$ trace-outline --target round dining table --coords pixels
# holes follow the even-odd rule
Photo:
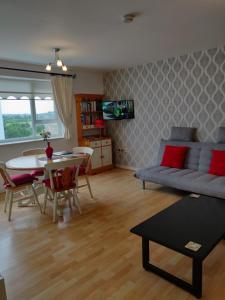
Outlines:
[[[52,160],[48,160],[45,155],[41,154],[37,155],[34,155],[22,156],[11,159],[6,162],[6,168],[10,170],[16,170],[20,171],[31,170],[43,170],[45,169],[45,165],[49,162],[58,162],[66,160],[77,157],[81,157],[81,155],[59,156],[53,155]]]
[[[6,162],[6,167],[7,169],[16,170],[21,170],[19,171],[28,170],[43,170],[46,163],[47,163],[47,159],[43,156],[45,155],[31,155],[27,156],[22,156],[11,159]]]

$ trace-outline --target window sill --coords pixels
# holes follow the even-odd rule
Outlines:
[[[43,139],[34,139],[32,140],[27,140],[13,141],[4,143],[0,143],[0,146],[14,145],[15,143],[15,145],[18,144],[27,143],[40,142],[40,141],[44,142]],[[49,138],[50,141],[62,139],[64,139],[63,135],[62,137],[57,137]]]

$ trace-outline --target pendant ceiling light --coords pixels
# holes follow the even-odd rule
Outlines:
[[[59,55],[59,51],[62,49],[58,48],[55,48],[53,49],[54,51],[55,58],[53,63],[49,63],[47,64],[45,69],[47,70],[45,71],[50,71],[52,70],[52,66],[56,66],[62,69],[62,71],[67,72],[68,68],[67,70],[67,67],[60,58]]]

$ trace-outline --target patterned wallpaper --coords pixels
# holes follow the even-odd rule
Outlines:
[[[180,56],[175,58],[170,58],[146,64],[106,73],[104,77],[104,91],[108,99],[134,99],[135,103],[135,119],[130,120],[112,121],[107,122],[109,134],[112,136],[114,145],[114,155],[116,164],[132,167],[141,167],[154,164],[156,160],[160,139],[169,137],[171,126],[190,126],[198,128],[198,138],[202,141],[214,141],[216,136],[216,131],[218,127],[225,124],[225,47],[221,47],[197,52],[187,55]],[[124,152],[119,152],[118,149],[124,149]]]

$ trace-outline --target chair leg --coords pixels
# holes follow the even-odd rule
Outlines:
[[[58,203],[57,194],[55,191],[54,195],[53,206],[53,222],[55,223],[57,220],[57,210],[58,205],[57,201]]]
[[[75,183],[76,183],[76,191],[78,194],[79,190],[79,180],[77,176]]]
[[[67,197],[69,204],[69,208],[72,209],[71,198],[71,194],[69,193],[68,192]]]
[[[91,188],[88,176],[86,174],[85,177],[89,191],[90,194],[92,199],[94,199]]]
[[[32,204],[35,204],[37,195],[35,198],[36,192],[35,195],[33,191],[35,190],[32,188],[32,192],[34,197],[32,198],[34,199],[30,200],[31,205]],[[27,192],[28,196],[30,194],[29,191],[30,193],[30,188],[31,187],[27,186]],[[33,187],[33,186],[32,185],[32,187]]]
[[[43,209],[43,213],[45,213],[47,201],[48,199],[48,190],[49,189],[45,188],[44,201]]]
[[[73,191],[73,202],[78,209],[80,215],[81,213],[82,215],[82,211],[80,206],[79,199],[75,188]]]
[[[76,192],[77,194],[77,189],[76,187],[73,191],[72,189],[72,196],[73,206],[77,206],[76,205],[74,194]]]
[[[31,189],[34,197],[34,202],[38,204],[41,214],[42,213],[42,209],[39,201],[35,190],[33,186],[34,185],[31,185]]]
[[[7,188],[5,196],[4,208],[4,212],[6,212],[7,211],[7,207],[9,198],[9,192],[10,192]]]
[[[13,201],[13,191],[9,191],[9,208],[8,221],[11,221],[11,216]]]

